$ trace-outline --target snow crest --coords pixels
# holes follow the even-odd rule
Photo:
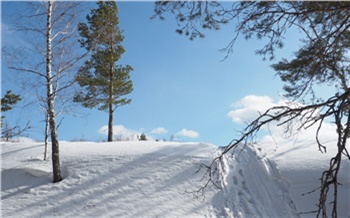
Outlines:
[[[221,184],[222,188],[212,199],[212,203],[211,217],[217,217],[242,218],[247,217],[298,217],[295,206],[289,195],[289,185],[286,179],[282,178],[278,170],[275,162],[266,158],[255,146],[237,147],[233,153],[225,154],[222,160],[219,164],[218,169],[221,169],[222,179]]]

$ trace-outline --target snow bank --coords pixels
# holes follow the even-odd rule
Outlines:
[[[322,142],[327,148],[327,153],[321,153],[315,141],[316,140],[287,140],[278,143],[278,147],[275,143],[268,142],[259,144],[263,151],[266,152],[268,158],[276,162],[281,175],[290,181],[290,195],[294,202],[299,213],[302,213],[301,217],[306,218],[316,217],[314,213],[307,213],[311,211],[317,210],[317,205],[319,198],[319,190],[313,191],[320,186],[320,178],[323,172],[329,168],[329,161],[337,152],[337,140],[327,140]],[[338,217],[350,218],[350,161],[343,156],[343,158],[340,171],[338,175],[338,181],[341,185],[338,186]],[[332,198],[333,190],[331,188],[329,194],[329,199]],[[329,204],[328,212],[330,213],[331,211],[332,204]],[[350,147],[348,142],[347,148],[349,151]]]
[[[36,217],[49,216],[72,217],[210,217],[293,217],[297,216],[293,204],[288,195],[288,185],[280,176],[275,164],[267,158],[261,157],[260,153],[254,148],[248,148],[241,152],[226,156],[223,166],[224,174],[223,189],[209,188],[205,194],[204,201],[200,201],[187,193],[199,189],[203,183],[201,172],[195,173],[202,163],[209,164],[217,151],[216,147],[208,144],[194,143],[148,142],[126,142],[104,143],[80,142],[60,142],[62,172],[65,178],[61,183],[51,184],[51,161],[42,161],[44,147],[42,143],[2,143],[2,175],[1,179],[2,213],[3,217]]]
[[[262,156],[260,152],[253,146],[251,147],[237,147],[232,154],[225,154],[222,166],[225,174],[223,184],[223,190],[217,193],[212,200],[213,209],[215,217],[236,217],[240,218],[247,217],[298,217],[293,203],[289,195],[289,185],[286,180],[281,177],[274,162]]]

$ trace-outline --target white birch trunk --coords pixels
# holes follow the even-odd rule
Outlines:
[[[53,0],[48,1],[47,26],[47,43],[46,66],[47,90],[47,96],[48,112],[47,110],[48,115],[51,135],[52,151],[52,155],[53,177],[53,183],[58,182],[62,180],[61,173],[59,155],[59,145],[57,133],[54,105],[53,81],[51,68],[52,66],[52,51],[51,44],[52,38],[51,34],[52,28],[52,18],[53,4]]]

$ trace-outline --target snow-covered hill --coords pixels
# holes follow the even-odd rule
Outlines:
[[[267,153],[267,157],[277,163],[280,174],[288,180],[290,185],[290,195],[297,208],[298,212],[302,213],[302,217],[315,217],[315,214],[308,214],[306,213],[317,209],[316,204],[318,203],[319,195],[320,178],[323,172],[329,168],[330,159],[336,155],[337,151],[336,140],[323,140],[322,144],[327,147],[327,153],[321,153],[314,139],[307,140],[303,140],[278,142],[278,146],[270,142],[261,143],[259,146]],[[341,167],[338,177],[338,181],[341,185],[338,186],[338,218],[350,218],[350,160],[343,157]],[[330,194],[329,199],[333,196],[333,189],[330,189]],[[331,213],[332,204],[330,202],[328,212]],[[349,142],[347,146],[348,151],[350,149]],[[317,190],[313,192],[316,188]]]
[[[259,147],[251,147],[227,156],[222,164],[222,170],[224,177],[221,190],[211,186],[203,197],[195,198],[191,192],[198,190],[206,181],[201,179],[205,171],[196,172],[202,163],[209,164],[217,151],[217,147],[209,144],[198,143],[148,142],[123,142],[103,143],[81,142],[61,142],[60,146],[62,170],[64,179],[61,183],[51,184],[51,161],[42,161],[44,148],[42,143],[5,143],[1,144],[2,152],[1,194],[2,198],[2,216],[7,217],[41,217],[45,216],[74,217],[227,217],[298,217],[299,197],[294,197],[304,189],[310,187],[310,180],[307,174],[320,171],[319,165],[304,166],[299,173],[293,161],[291,166],[275,151],[267,158]],[[313,207],[317,203],[312,200],[303,200],[304,206]],[[350,182],[349,175],[343,186],[348,192]],[[342,208],[342,216],[348,213],[348,205]],[[343,196],[342,202],[349,203],[349,199]],[[300,178],[292,178],[290,176],[300,176]],[[304,180],[308,186],[302,186]]]

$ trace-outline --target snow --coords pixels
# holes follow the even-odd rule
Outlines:
[[[322,153],[320,152],[314,140],[302,140],[300,141],[278,142],[283,145],[277,147],[270,142],[261,143],[260,145],[267,153],[268,158],[273,160],[277,163],[281,175],[287,178],[290,184],[290,195],[294,202],[299,212],[304,213],[316,210],[316,205],[319,198],[319,190],[311,192],[320,186],[320,178],[322,173],[329,168],[329,163],[331,158],[334,157],[337,151],[336,140],[325,140],[321,143],[327,147],[327,153]],[[341,167],[338,177],[338,181],[341,185],[338,188],[338,217],[350,218],[350,161],[343,156]],[[307,214],[302,217],[315,217],[314,214]],[[333,189],[330,189],[330,193],[333,193]],[[349,151],[349,144],[347,144],[347,148]]]
[[[51,161],[43,161],[44,144],[28,141],[1,144],[2,171],[1,178],[2,213],[3,217],[139,217],[299,217],[298,213],[314,210],[317,202],[318,192],[303,196],[301,194],[313,190],[318,186],[321,172],[326,169],[332,150],[322,155],[312,142],[286,143],[282,146],[276,147],[273,143],[267,142],[242,149],[238,147],[234,153],[227,154],[218,166],[223,175],[220,189],[210,185],[202,197],[197,191],[205,184],[206,180],[202,180],[205,168],[197,172],[202,164],[209,164],[218,152],[216,145],[197,143],[153,142],[155,141],[98,143],[88,142],[60,142],[61,164],[64,180],[59,183],[52,184]],[[349,162],[345,160],[339,180],[343,185],[339,187],[340,200],[339,217],[350,217],[349,204],[350,185]],[[314,217],[314,214],[306,214],[301,217]]]

